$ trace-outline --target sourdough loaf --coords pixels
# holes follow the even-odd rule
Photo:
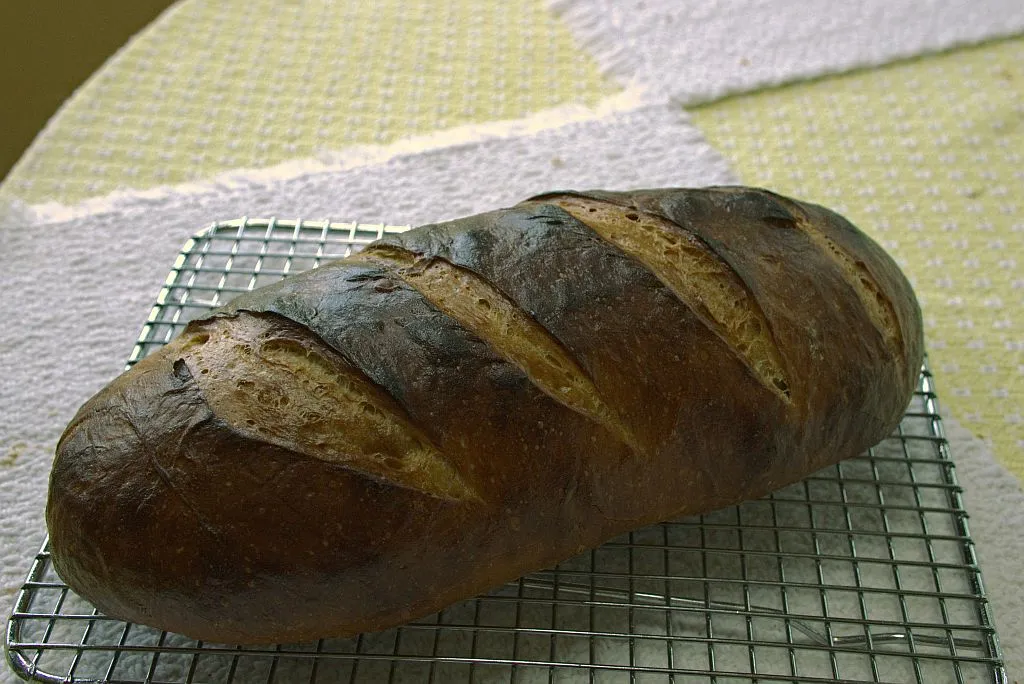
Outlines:
[[[754,188],[720,187],[609,192],[561,192],[538,196],[516,206],[387,237],[356,255],[249,293],[190,325],[177,339],[135,365],[82,407],[58,443],[47,511],[53,562],[66,583],[105,613],[207,640],[250,643],[291,641],[377,630],[408,621],[579,553],[637,526],[759,497],[873,445],[895,429],[915,385],[922,359],[922,319],[910,285],[882,249],[835,212]]]

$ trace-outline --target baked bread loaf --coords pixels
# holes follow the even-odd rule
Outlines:
[[[383,629],[422,616],[579,553],[630,529],[759,497],[875,444],[895,429],[914,389],[923,354],[921,314],[908,282],[881,248],[836,213],[754,188],[718,187],[620,192],[561,192],[542,195],[508,208],[387,237],[355,255],[247,294],[189,326],[177,339],[135,365],[82,407],[58,444],[47,511],[53,562],[64,581],[106,614],[212,641],[250,643],[294,641]]]

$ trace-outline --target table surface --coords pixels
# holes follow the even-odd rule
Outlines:
[[[621,89],[575,41],[568,27],[539,0],[477,1],[352,3],[202,2],[191,0],[179,3],[127,45],[71,99],[12,172],[0,190],[29,202],[56,201],[69,204],[125,187],[137,189],[203,179],[231,169],[265,166],[355,144],[381,143],[462,124],[516,118],[563,103],[592,104]],[[1024,206],[1020,203],[1024,142],[1024,39],[1018,38],[750,94],[694,108],[694,122],[734,166],[743,182],[824,203],[845,213],[895,255],[913,281],[925,311],[929,349],[951,412],[979,437],[989,442],[1004,465],[1024,478],[1024,319],[1019,314],[1024,282],[1018,257],[1024,238]]]

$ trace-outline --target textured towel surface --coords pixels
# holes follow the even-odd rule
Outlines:
[[[1024,30],[1024,4],[1017,0],[862,0],[856,3],[829,0],[635,0],[550,0],[549,5],[568,22],[605,70],[628,82],[642,85],[691,105],[762,87],[865,67],[1000,36],[1012,36]]]
[[[355,144],[386,144],[397,139],[466,124],[516,118],[570,102],[592,104],[621,88],[600,75],[596,62],[577,47],[564,23],[546,10],[542,0],[444,0],[376,0],[372,2],[321,0],[182,0],[139,34],[71,97],[0,186],[0,191],[26,200],[72,202],[126,188],[141,189],[202,179],[233,169],[268,166]]]
[[[991,603],[1010,682],[1024,681],[1024,593],[1020,589],[1020,559],[1024,558],[1024,496],[1016,478],[997,462],[988,446],[961,426],[958,421],[946,419],[944,423],[952,454],[957,466],[956,473],[964,492],[964,505],[970,516],[970,532],[974,541],[988,596]]]

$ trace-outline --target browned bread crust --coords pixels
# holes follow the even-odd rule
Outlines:
[[[873,445],[895,428],[912,393],[923,354],[921,314],[909,284],[885,252],[839,215],[755,188],[716,188],[546,194],[509,208],[390,236],[359,254],[239,297],[121,376],[81,408],[57,447],[47,512],[54,564],[67,583],[107,614],[208,640],[249,643],[293,641],[382,629],[416,618],[568,557],[641,525],[756,498]]]

